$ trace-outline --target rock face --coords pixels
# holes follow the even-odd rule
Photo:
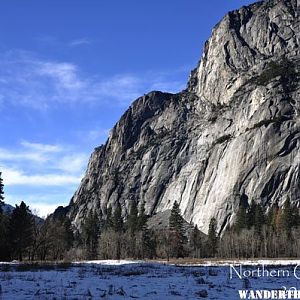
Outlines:
[[[80,228],[82,221],[91,209],[105,215],[106,207],[120,201],[125,218],[133,200],[145,203],[146,211],[150,215],[170,209],[176,200],[179,204],[185,220],[196,224],[206,234],[211,217],[217,218],[219,233],[233,220],[241,199],[259,202],[268,207],[275,203],[282,204],[289,196],[292,202],[300,203],[300,86],[299,82],[300,60],[300,3],[296,0],[268,0],[228,13],[213,30],[211,38],[206,42],[203,56],[197,68],[192,71],[187,89],[176,95],[154,91],[136,100],[125,113],[113,129],[105,145],[95,149],[90,159],[86,173],[70,204],[69,214],[75,225]]]

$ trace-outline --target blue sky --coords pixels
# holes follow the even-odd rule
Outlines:
[[[190,70],[195,67],[201,56],[204,42],[209,36],[213,27],[228,11],[256,1],[226,0],[212,0],[208,1],[196,0],[153,0],[149,1],[133,0],[26,0],[1,1],[0,24],[0,111],[1,119],[0,168],[3,174],[6,202],[13,205],[23,200],[42,217],[53,211],[56,206],[67,204],[78,186],[83,175],[90,155],[94,148],[105,142],[109,131],[134,99],[152,90],[161,90],[175,93],[185,87]]]

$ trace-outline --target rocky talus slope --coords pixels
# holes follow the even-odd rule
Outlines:
[[[300,203],[300,88],[299,80],[300,64],[300,5],[298,0],[268,0],[228,13],[213,30],[211,38],[206,42],[203,55],[197,68],[192,71],[186,90],[176,94],[154,91],[136,100],[125,113],[113,129],[105,145],[95,149],[90,159],[86,173],[78,189],[71,200],[68,214],[77,226],[81,226],[82,221],[92,209],[105,215],[106,207],[120,201],[125,218],[132,201],[145,202],[146,211],[151,215],[171,208],[174,201],[178,201],[185,219],[198,225],[203,232],[207,232],[210,219],[216,217],[220,233],[233,220],[241,199],[259,202],[266,206],[276,203],[282,204],[288,196],[293,202]]]

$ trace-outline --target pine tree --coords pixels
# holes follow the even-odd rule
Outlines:
[[[262,237],[262,230],[263,226],[265,223],[265,217],[263,208],[261,204],[257,204],[255,207],[254,222],[254,226],[255,234],[260,237]]]
[[[298,225],[298,219],[299,217],[298,212],[296,208],[292,207],[291,203],[290,198],[287,198],[286,202],[285,200],[282,216],[282,221],[283,229],[286,233],[289,239],[290,238],[292,237],[292,228],[297,227]]]
[[[2,172],[0,172],[0,213],[2,213],[3,209],[2,211],[2,207],[4,203],[4,186],[2,176]]]
[[[65,235],[66,248],[67,252],[73,245],[74,239],[74,235],[71,221],[68,217],[64,217],[66,218],[64,219],[62,225],[64,229]]]
[[[235,225],[235,229],[238,233],[243,229],[247,228],[248,224],[247,223],[247,214],[246,209],[243,204],[241,204],[237,213],[236,221]]]
[[[252,201],[249,209],[247,213],[247,221],[248,229],[250,229],[254,226],[255,222],[255,218],[256,208],[257,204],[253,201]]]
[[[153,232],[150,230],[149,230],[147,226],[145,226],[142,231],[138,231],[137,234],[137,246],[138,250],[137,253],[137,257],[144,259],[145,257],[149,258],[153,258],[155,255],[155,241],[153,236]]]
[[[183,231],[183,219],[181,215],[181,210],[180,212],[179,204],[175,201],[172,208],[171,213],[169,220],[169,226],[170,230],[174,230]]]
[[[278,204],[277,206],[276,204],[271,207],[270,207],[266,217],[266,223],[269,228],[271,228],[272,231],[275,231],[276,229],[276,217],[278,210]]]
[[[141,203],[140,210],[138,217],[138,230],[143,230],[143,228],[147,227],[147,223],[148,217],[145,212],[145,205],[144,201]]]
[[[180,257],[184,257],[185,255],[185,251],[184,247],[187,241],[186,240],[185,232],[184,227],[184,220],[182,216],[180,211],[179,204],[175,201],[171,211],[171,214],[169,220],[169,240],[170,252],[171,256],[174,256],[178,258]]]
[[[112,207],[109,205],[106,211],[106,219],[104,223],[104,228],[107,229],[112,228],[114,227],[113,216],[112,211]]]
[[[34,220],[31,212],[26,204],[22,201],[19,207],[17,204],[16,207],[13,211],[10,220],[10,227],[9,225],[11,244],[13,249],[19,260],[22,261],[25,253],[32,244],[33,240],[34,226]]]
[[[11,251],[10,247],[9,238],[9,229],[8,231],[9,225],[9,217],[5,214],[1,214],[0,212],[0,261],[6,261],[11,259],[11,255],[10,251]]]
[[[153,236],[153,232],[149,229],[147,225],[148,217],[145,212],[145,207],[144,202],[141,202],[139,214],[138,214],[136,220],[134,216],[134,224],[136,224],[136,230],[134,240],[135,240],[134,245],[135,248],[133,252],[135,252],[135,257],[142,258],[148,257],[149,258],[153,258],[155,255],[155,244]],[[134,207],[133,215],[136,216],[136,212]]]
[[[209,255],[213,257],[216,255],[218,243],[217,230],[217,225],[215,217],[214,219],[213,217],[210,221],[209,225],[208,238],[207,242],[208,250]]]
[[[138,210],[137,206],[136,201],[132,201],[131,208],[130,206],[130,211],[128,217],[127,223],[127,227],[130,233],[133,234],[138,230]]]
[[[195,225],[191,234],[190,239],[190,247],[192,251],[194,259],[195,258],[200,258],[201,256],[202,241],[201,236],[200,230],[198,229],[197,225]]]
[[[137,240],[138,232],[137,234],[138,228],[138,210],[137,206],[136,201],[133,200],[130,207],[129,213],[126,224],[126,229],[127,239],[126,237],[127,243],[127,255],[129,255],[129,257],[136,257],[138,256],[137,251]]]
[[[117,203],[116,207],[114,211],[113,218],[113,227],[116,232],[122,232],[124,227],[122,215],[122,210],[121,205],[119,201],[117,201]]]
[[[124,225],[122,215],[122,210],[121,205],[119,201],[117,201],[117,204],[113,214],[113,230],[115,231],[116,235],[115,234],[116,242],[116,259],[120,259],[121,258],[122,248],[122,236],[124,228]]]
[[[87,253],[88,259],[95,259],[97,255],[98,247],[98,240],[100,232],[100,226],[98,217],[96,213],[90,212],[83,226],[83,236]]]

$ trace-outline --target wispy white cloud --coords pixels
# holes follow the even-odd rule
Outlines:
[[[79,38],[71,40],[63,40],[58,38],[57,36],[56,36],[45,35],[34,38],[34,39],[39,45],[58,48],[63,49],[69,47],[73,48],[83,46],[88,46],[92,44],[93,42],[90,38],[84,37]]]
[[[39,143],[34,143],[27,141],[22,141],[21,144],[22,146],[31,150],[36,151],[43,153],[55,153],[63,151],[64,148],[60,145],[45,144]]]
[[[40,216],[45,216],[53,211],[58,206],[67,204],[78,186],[84,173],[88,161],[89,153],[79,152],[72,145],[54,144],[47,144],[39,143],[23,140],[20,144],[13,147],[13,149],[0,148],[0,169],[5,186],[5,202],[13,205],[18,204],[23,201],[33,209],[37,210]]]
[[[174,71],[164,72],[156,72],[150,71],[143,74],[119,74],[109,77],[91,75],[85,74],[76,64],[69,62],[65,62],[44,60],[31,53],[20,51],[14,51],[0,55],[0,104],[10,103],[42,110],[48,109],[63,104],[79,104],[116,105],[125,107],[137,97],[154,89],[170,92],[179,92],[185,85],[179,80]]]
[[[26,141],[22,141],[18,150],[15,150],[0,148],[0,168],[3,173],[3,177],[6,185],[19,185],[42,186],[53,186],[74,185],[79,184],[88,160],[88,153],[78,152],[70,147],[62,145],[55,145],[38,143],[34,143]]]
[[[69,63],[44,62],[36,62],[37,67],[35,72],[39,75],[48,77],[56,83],[58,88],[62,88],[68,90],[79,90],[86,87],[86,83],[79,78],[77,66],[73,64]]]
[[[142,79],[136,76],[128,74],[124,74],[120,75],[117,75],[111,78],[106,79],[101,81],[96,84],[96,89],[103,98],[113,99],[117,99],[118,103],[124,104],[128,103],[138,97],[142,95],[143,91],[142,92],[142,87],[144,84]]]
[[[72,154],[64,156],[60,159],[56,165],[56,168],[66,172],[69,173],[77,173],[82,172],[84,166],[86,166],[87,162],[87,156],[86,154],[76,153],[77,154]]]
[[[45,162],[46,159],[45,158],[42,154],[43,153],[33,152],[15,152],[7,149],[1,148],[0,149],[0,162],[3,161],[25,161],[23,160],[35,162]]]
[[[25,174],[23,171],[11,169],[4,167],[3,170],[3,178],[6,185],[16,185],[39,186],[59,186],[70,185],[70,184],[74,185],[80,183],[80,177],[75,176],[66,174],[37,174],[33,175]]]
[[[69,45],[72,47],[76,47],[80,46],[89,45],[92,43],[90,39],[86,38],[81,38],[79,39],[75,39],[69,42]]]

